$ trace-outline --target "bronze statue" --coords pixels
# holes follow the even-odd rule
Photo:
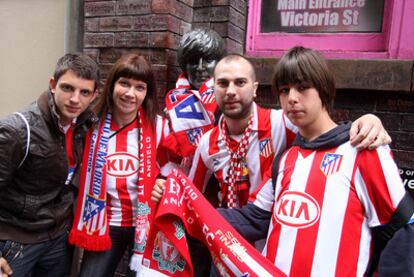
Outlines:
[[[202,134],[215,126],[216,118],[220,113],[217,107],[214,94],[212,77],[214,68],[218,61],[226,54],[223,40],[218,33],[210,29],[194,29],[184,35],[180,42],[178,53],[178,62],[183,72],[178,78],[176,84],[176,88],[168,92],[166,96],[166,108],[170,123],[172,133],[169,137],[170,141],[169,146],[174,153],[181,158],[181,164],[184,171],[190,169],[192,162],[194,153]],[[207,249],[194,240],[189,237],[189,244],[194,270],[194,276],[209,276],[211,262],[211,258]],[[217,189],[212,189],[208,191],[207,199],[215,199],[217,194]],[[214,188],[219,187],[213,177],[209,182]]]
[[[216,121],[215,114],[217,110],[217,106],[214,95],[212,75],[215,65],[225,54],[224,42],[218,33],[210,29],[202,29],[198,28],[186,33],[181,40],[178,51],[178,62],[183,71],[178,78],[176,84],[176,88],[169,91],[166,96],[166,111],[170,121],[171,131],[169,147],[178,156],[182,158],[182,164],[184,171],[190,168],[194,153],[201,135],[213,127]]]
[[[225,54],[224,42],[218,33],[211,29],[195,29],[184,35],[180,42],[178,53],[178,63],[185,74],[192,88],[198,90],[202,84],[206,81],[213,75],[213,71],[216,64]]]

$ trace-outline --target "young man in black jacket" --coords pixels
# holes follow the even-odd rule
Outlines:
[[[88,56],[76,53],[65,55],[58,60],[54,74],[49,83],[49,90],[41,94],[36,101],[18,113],[13,113],[0,121],[0,255],[7,260],[15,276],[65,276],[69,274],[72,255],[72,250],[67,241],[67,236],[72,220],[72,207],[76,189],[73,184],[78,175],[85,135],[87,130],[96,119],[95,115],[87,108],[97,95],[99,76],[97,64]]]

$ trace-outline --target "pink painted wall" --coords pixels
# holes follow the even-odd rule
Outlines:
[[[281,56],[284,51],[289,48],[296,45],[301,45],[319,50],[328,58],[348,58],[371,59],[410,59],[414,58],[414,0],[386,0],[384,8],[385,12],[383,20],[383,33],[356,33],[310,34],[274,33],[260,33],[260,28],[261,0],[249,0],[249,8],[248,23],[246,43],[246,51],[247,55],[257,57],[276,57]]]

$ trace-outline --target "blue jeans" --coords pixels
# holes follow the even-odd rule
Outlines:
[[[12,269],[14,277],[24,277],[29,276],[33,277],[48,276],[52,277],[61,276],[69,276],[71,266],[73,251],[73,247],[68,244],[67,239],[67,233],[54,239],[40,243],[30,244],[22,244],[10,241],[0,241],[0,250]]]
[[[80,277],[110,277],[114,276],[116,269],[126,250],[128,249],[128,257],[131,257],[134,244],[134,235],[135,227],[120,227],[110,226],[109,232],[112,242],[112,247],[110,250],[97,252],[93,251],[84,251],[80,272]],[[125,276],[136,276],[136,272],[131,271],[128,265],[126,270],[122,270],[128,274]]]

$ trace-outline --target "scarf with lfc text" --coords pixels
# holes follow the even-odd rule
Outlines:
[[[217,108],[214,93],[213,84],[214,82],[212,78],[203,83],[199,90],[191,90],[189,82],[183,73],[178,77],[176,88],[168,92],[166,96],[166,108],[170,121],[170,126],[172,130],[171,134],[166,138],[170,151],[183,158],[184,166],[188,166],[186,163],[190,162],[201,137],[205,132],[214,127],[215,119],[214,114]]]
[[[213,261],[221,276],[286,276],[233,229],[230,225],[208,202],[185,175],[178,170],[173,169],[167,179],[165,192],[158,206],[149,237],[142,262],[142,266],[136,276],[194,276],[190,255],[188,248],[184,228],[192,236],[201,241],[209,248]]]
[[[106,191],[106,164],[107,148],[109,140],[112,116],[109,112],[96,128],[90,129],[87,135],[82,163],[83,164],[81,172],[79,193],[73,227],[69,235],[69,242],[90,251],[103,251],[111,248],[111,242],[109,234],[109,230],[106,207],[107,194]],[[141,108],[138,113],[138,156],[139,160],[138,183],[138,218],[141,214],[147,221],[142,226],[149,228],[152,215],[151,211],[154,204],[150,200],[152,188],[155,182],[155,179],[159,171],[156,165],[156,142],[155,129],[151,123],[145,118],[144,112]],[[145,248],[147,230],[139,237]]]

